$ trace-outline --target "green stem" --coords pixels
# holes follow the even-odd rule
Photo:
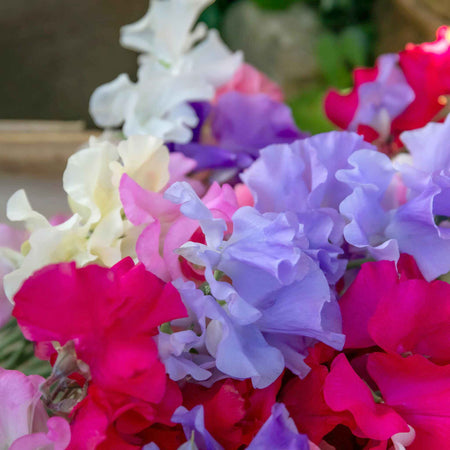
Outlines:
[[[371,258],[362,258],[360,259],[349,260],[348,264],[347,265],[347,270],[361,267],[361,265],[367,262],[370,262],[375,260]]]

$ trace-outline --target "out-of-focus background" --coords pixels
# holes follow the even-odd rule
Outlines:
[[[135,21],[144,15],[148,7],[148,0],[81,0],[74,2],[67,0],[1,0],[0,5],[0,54],[2,62],[0,77],[0,221],[4,221],[6,200],[17,188],[26,187],[34,208],[51,215],[66,208],[61,183],[61,176],[65,160],[91,133],[84,128],[94,128],[88,113],[89,98],[96,87],[115,78],[119,73],[127,72],[133,80],[136,72],[136,54],[119,47],[119,32],[121,26]],[[433,41],[437,26],[450,22],[450,0],[217,0],[200,18],[211,27],[218,28],[231,49],[244,49],[246,60],[280,83],[301,129],[315,133],[333,129],[321,110],[324,92],[331,86],[343,89],[351,86],[351,71],[357,66],[372,65],[377,54],[401,50],[407,42]],[[76,122],[7,122],[12,119],[20,120],[31,119]]]

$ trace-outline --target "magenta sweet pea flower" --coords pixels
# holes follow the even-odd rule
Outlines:
[[[450,437],[450,366],[437,366],[422,356],[416,355],[405,358],[399,356],[379,353],[375,353],[369,356],[368,365],[368,370],[371,376],[378,386],[385,403],[399,414],[416,431],[416,437],[413,443],[409,446],[407,450],[440,449],[447,448]]]
[[[410,431],[407,424],[403,418],[388,406],[380,403],[375,403],[373,396],[370,389],[356,373],[344,355],[340,354],[335,359],[332,364],[330,372],[325,381],[324,386],[324,397],[326,402],[331,409],[337,412],[342,412],[346,411],[350,413],[354,423],[350,425],[354,434],[360,437],[382,441],[387,440],[397,433]]]
[[[77,443],[87,440],[97,443],[108,442],[109,436],[118,433],[125,442],[132,440],[132,436],[156,421],[169,423],[172,412],[181,402],[178,388],[167,382],[164,365],[159,360],[157,347],[152,337],[158,333],[158,326],[165,322],[186,316],[186,310],[176,289],[170,284],[166,284],[145,269],[142,264],[135,266],[130,257],[122,261],[110,269],[92,265],[79,269],[72,263],[64,263],[45,267],[28,279],[14,298],[15,302],[14,314],[26,338],[36,342],[56,341],[62,346],[53,375],[59,385],[65,386],[61,381],[75,373],[86,381],[80,383],[80,390],[86,382],[88,386],[87,396],[76,406],[73,423],[72,448],[80,448]],[[86,424],[101,418],[103,425],[86,429]],[[66,363],[70,346],[75,354],[72,366]]]

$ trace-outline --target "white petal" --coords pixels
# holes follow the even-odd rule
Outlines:
[[[79,213],[83,220],[87,222],[94,223],[98,222],[102,216],[106,214],[120,203],[117,187],[112,184],[112,173],[110,169],[110,163],[118,159],[118,152],[115,146],[107,142],[101,142],[93,146],[79,151],[70,157],[65,171],[63,177],[63,183],[64,189],[68,195],[70,204],[73,211]]]
[[[89,111],[95,123],[101,127],[115,127],[119,126],[124,122],[127,109],[133,93],[134,85],[130,80],[127,74],[121,74],[116,79],[97,88],[91,96],[89,106]]]
[[[39,228],[31,234],[29,241],[30,250],[24,258],[19,268],[11,272],[4,277],[4,288],[6,294],[11,301],[15,294],[20,288],[23,282],[37,270],[49,264],[74,260],[80,265],[84,265],[96,259],[96,257],[89,254],[86,247],[88,232],[87,228],[80,226],[80,216],[74,215],[64,223],[54,227]]]
[[[41,214],[33,210],[26,195],[25,191],[22,189],[13,194],[7,202],[7,216],[10,221],[24,221],[26,228],[30,231],[41,228],[50,227],[48,220]]]
[[[111,165],[115,178],[114,182],[118,187],[122,173],[126,173],[145,189],[156,192],[162,189],[169,181],[169,151],[161,139],[150,136],[132,136],[127,140],[121,142],[118,147],[118,151],[124,166],[114,163]]]
[[[158,59],[168,63],[174,62],[198,40],[204,36],[205,29],[202,25],[191,32],[194,25],[203,10],[215,0],[152,0],[146,16],[134,23],[121,28],[121,46],[141,52],[150,53]]]
[[[198,77],[205,79],[207,83],[211,84],[216,88],[226,83],[232,78],[236,71],[241,65],[243,61],[243,56],[242,52],[232,53],[221,39],[217,30],[210,30],[205,40],[199,44],[182,58],[180,64],[185,67],[178,70],[183,71],[187,71],[194,74]]]

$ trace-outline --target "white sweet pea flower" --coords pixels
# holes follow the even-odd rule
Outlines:
[[[35,271],[49,264],[66,261],[74,260],[80,266],[96,261],[97,257],[90,253],[87,244],[87,238],[89,229],[87,225],[82,226],[80,217],[77,213],[60,225],[52,226],[48,223],[32,231],[24,250],[25,255],[19,267],[15,270],[4,276],[4,290],[9,299],[12,299],[14,295],[19,289],[25,279],[32,275]],[[23,190],[19,190],[9,199],[7,207],[7,214],[9,219],[13,221],[15,211],[22,208],[24,202],[29,203]]]
[[[192,130],[198,123],[198,117],[189,102],[210,101],[214,96],[216,88],[228,82],[242,62],[242,52],[232,53],[221,40],[216,30],[207,31],[205,24],[194,25],[202,11],[214,0],[152,0],[147,14],[136,23],[123,27],[121,33],[122,46],[145,53],[139,57],[140,66],[138,72],[137,82],[133,83],[126,74],[119,75],[115,80],[96,89],[90,100],[90,113],[97,125],[101,127],[117,127],[123,125],[123,132],[126,136],[151,134],[168,142],[186,143],[192,139]]]
[[[224,43],[221,38],[217,30],[213,29],[208,32],[205,39],[191,50],[182,56],[172,68],[173,71],[182,74],[189,74],[202,79],[215,88],[217,88],[227,83],[232,77],[243,61],[243,57],[242,52],[238,52],[232,53]],[[141,62],[145,61],[146,55],[141,56]]]
[[[152,0],[145,16],[135,23],[122,27],[120,42],[123,47],[140,52],[150,54],[156,59],[168,64],[173,64],[198,41],[206,36],[207,29],[205,24],[200,23],[194,28],[195,24],[203,10],[215,0]]]
[[[121,75],[114,81],[99,87],[93,94],[90,100],[90,112],[96,124],[102,127],[113,127],[123,124],[123,132],[126,136],[137,135],[153,135],[166,141],[181,142],[189,142],[192,137],[191,129],[197,125],[198,117],[188,103],[194,101],[206,101],[212,98],[214,94],[214,88],[204,82],[203,78],[192,75],[175,75],[167,68],[154,61],[150,60],[139,67],[137,83],[132,83],[126,75]]]
[[[78,213],[85,222],[94,224],[97,223],[110,212],[115,209],[120,208],[120,200],[117,187],[112,184],[110,164],[118,159],[118,152],[117,147],[108,142],[99,142],[91,141],[89,147],[81,150],[71,156],[68,160],[66,169],[63,175],[63,187],[68,196],[68,200],[71,208],[74,213]]]
[[[4,276],[4,288],[8,298],[12,299],[24,280],[37,270],[49,264],[67,261],[75,261],[80,267],[90,263],[94,263],[111,266],[127,255],[135,257],[135,244],[140,232],[124,216],[119,193],[120,178],[125,173],[147,189],[158,191],[166,185],[169,179],[169,152],[159,139],[147,136],[137,136],[116,145],[106,141],[91,139],[89,147],[81,150],[70,157],[63,178],[63,183],[73,215],[64,222],[54,226],[42,215],[33,210],[24,191],[20,190],[9,199],[7,207],[7,217],[13,221],[23,221],[30,234],[29,239],[23,247],[23,255],[17,268]]]

